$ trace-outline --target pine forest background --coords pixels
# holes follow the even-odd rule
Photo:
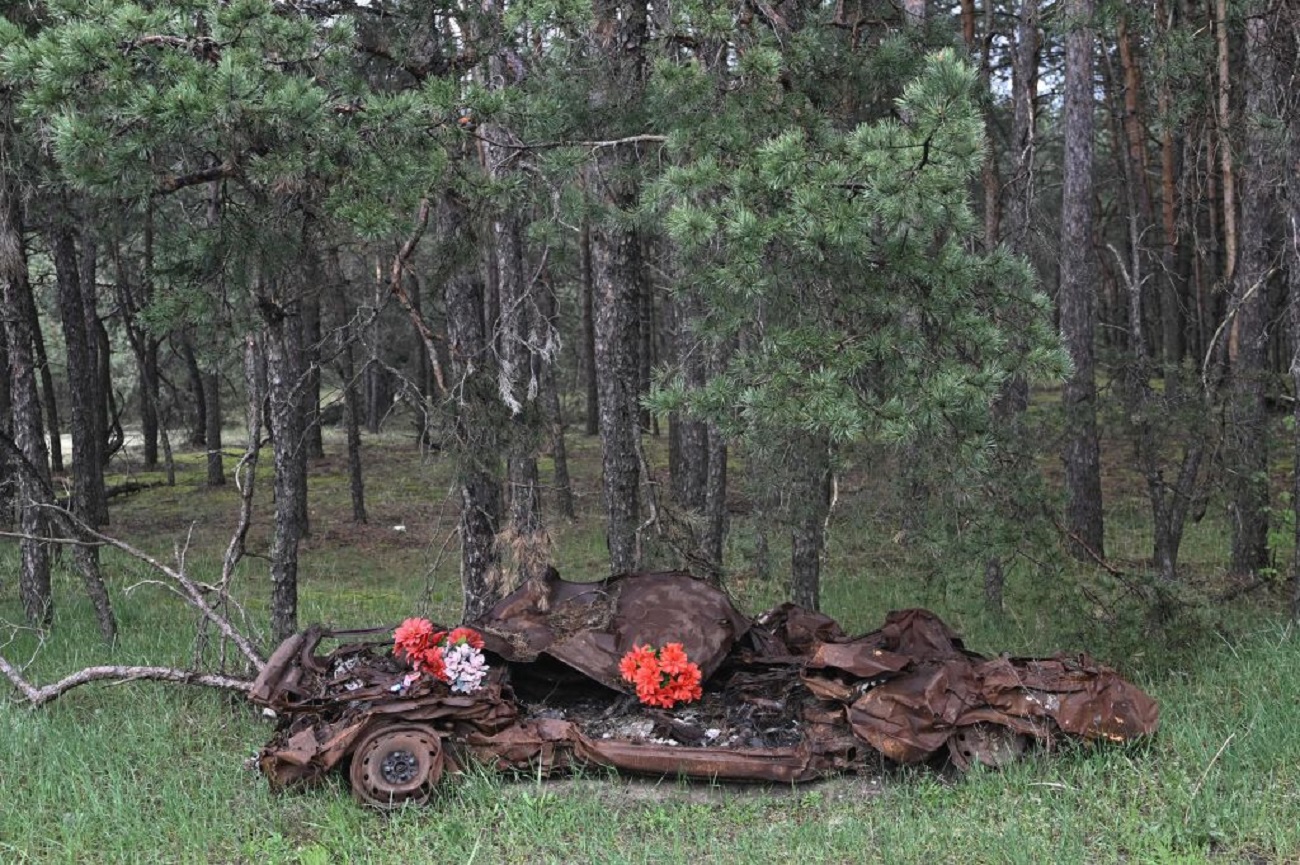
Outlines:
[[[133,601],[94,543],[49,544],[104,535],[180,549],[195,531],[230,532],[220,579],[245,579],[263,649],[300,627],[301,550],[336,527],[312,522],[318,495],[347,484],[346,521],[377,556],[409,530],[458,575],[441,615],[471,619],[513,588],[579,556],[560,548],[576,518],[595,526],[575,578],[676,566],[766,598],[808,605],[873,591],[873,573],[906,562],[923,598],[941,590],[998,616],[1077,616],[1139,646],[1157,633],[1177,643],[1211,631],[1224,604],[1243,602],[1277,620],[1300,613],[1297,561],[1300,346],[1300,11],[1279,0],[985,2],[486,0],[480,3],[322,0],[7,0],[0,28],[0,348],[9,374],[0,381],[0,513],[7,528],[0,605],[15,632],[55,626],[63,574],[111,642]],[[239,490],[189,521],[155,518],[121,503],[173,486]],[[406,459],[447,469],[443,487],[402,486],[377,466]],[[869,534],[889,540],[826,582],[827,548]],[[378,476],[384,509],[368,536]]]

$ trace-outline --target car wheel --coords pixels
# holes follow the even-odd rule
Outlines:
[[[420,806],[428,801],[443,772],[444,760],[440,737],[435,731],[425,725],[393,724],[378,728],[365,735],[353,752],[349,777],[354,794],[361,803],[381,808],[390,808],[409,802]]]
[[[1000,768],[1016,761],[1024,754],[1028,743],[1028,737],[1001,725],[981,722],[960,728],[949,738],[947,745],[952,764],[962,772],[968,771],[977,763],[990,768]]]

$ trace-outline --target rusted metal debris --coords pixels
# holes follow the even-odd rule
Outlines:
[[[441,775],[476,761],[500,769],[552,772],[576,765],[607,766],[630,772],[732,780],[801,782],[836,773],[877,768],[881,757],[910,764],[944,752],[962,770],[977,762],[996,767],[1017,759],[1032,742],[1049,745],[1061,739],[1125,741],[1157,730],[1158,706],[1148,695],[1087,655],[1042,659],[983,656],[970,651],[936,615],[919,609],[890,613],[880,630],[850,638],[830,617],[786,604],[751,621],[736,610],[725,593],[685,573],[627,574],[596,583],[571,583],[552,572],[547,580],[510,594],[474,626],[483,633],[492,670],[482,691],[459,695],[426,676],[397,693],[409,669],[391,655],[388,629],[341,632],[313,628],[282,643],[254,685],[249,698],[279,714],[280,726],[258,760],[274,789],[308,783],[345,764],[356,796],[375,806],[427,800]],[[681,642],[706,679],[702,700],[670,711],[641,707],[619,674],[618,662],[634,645]],[[323,639],[384,634],[378,641],[345,643],[323,655],[316,654]]]

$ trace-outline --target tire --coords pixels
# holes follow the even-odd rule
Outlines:
[[[422,805],[428,802],[443,773],[444,759],[440,736],[427,725],[399,724],[386,724],[367,733],[353,751],[349,777],[354,796],[363,804],[383,809],[390,809],[407,803]]]

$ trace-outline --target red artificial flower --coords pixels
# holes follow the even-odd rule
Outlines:
[[[457,627],[450,632],[446,638],[446,646],[454,646],[462,643],[466,643],[476,649],[484,649],[484,642],[482,636],[476,631],[467,627]]]
[[[408,657],[414,659],[429,646],[433,644],[433,626],[427,619],[419,618],[408,618],[399,625],[394,634],[394,649],[405,652]]]
[[[441,647],[433,646],[426,649],[414,659],[414,667],[421,672],[427,672],[435,678],[445,682],[447,678],[444,660]]]
[[[659,650],[659,662],[663,672],[669,675],[677,675],[691,666],[681,643],[667,643]]]
[[[699,699],[702,695],[701,673],[697,665],[689,661],[681,643],[671,643],[658,650],[650,646],[636,646],[621,659],[619,669],[623,679],[633,684],[638,698],[647,705],[670,708],[679,702],[687,702]]]

